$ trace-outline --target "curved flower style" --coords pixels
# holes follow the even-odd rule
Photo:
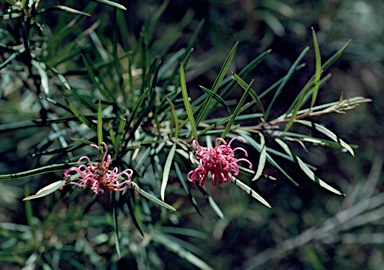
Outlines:
[[[64,171],[64,177],[67,178],[77,173],[80,176],[73,182],[69,182],[66,184],[72,184],[81,188],[90,187],[94,193],[100,196],[106,189],[114,191],[122,191],[129,188],[132,188],[135,183],[131,181],[131,179],[133,172],[131,169],[127,169],[119,173],[118,172],[118,168],[116,167],[109,171],[110,161],[111,163],[111,157],[108,153],[108,148],[105,142],[102,142],[105,149],[105,152],[102,159],[100,163],[92,163],[88,156],[82,156],[78,161],[79,167],[72,167]],[[90,146],[99,150],[100,152],[100,148],[96,144],[91,144]],[[82,164],[80,162],[85,159],[88,163],[88,165]],[[121,182],[118,179],[123,176],[127,178]]]
[[[247,158],[248,154],[244,148],[239,147],[232,149],[230,144],[237,138],[241,138],[243,142],[246,142],[244,138],[238,136],[231,139],[228,144],[223,138],[217,138],[215,141],[215,148],[209,147],[201,147],[195,139],[192,144],[197,148],[195,155],[199,162],[199,167],[188,173],[188,180],[192,182],[199,181],[199,185],[203,186],[209,172],[211,173],[212,183],[214,187],[217,183],[217,178],[220,184],[232,181],[232,176],[237,176],[239,173],[239,168],[237,163],[240,161],[244,161],[248,163],[250,169],[252,169],[252,165],[250,161],[245,158],[238,159],[234,157],[235,150],[242,150]],[[221,146],[218,142],[222,142]]]

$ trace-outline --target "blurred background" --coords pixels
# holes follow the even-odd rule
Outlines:
[[[236,72],[265,50],[272,49],[271,54],[246,79],[256,81],[253,85],[256,92],[264,89],[283,76],[306,46],[311,46],[310,52],[305,59],[308,67],[290,82],[285,90],[288,105],[313,73],[315,64],[311,32],[311,26],[316,30],[323,61],[327,59],[351,39],[351,45],[338,61],[326,72],[333,76],[320,91],[318,103],[337,101],[341,95],[345,97],[363,96],[372,99],[373,103],[363,104],[353,110],[341,115],[334,114],[319,117],[319,121],[351,144],[358,146],[353,157],[337,149],[314,147],[299,155],[318,168],[318,175],[346,193],[345,197],[334,195],[316,186],[304,183],[296,188],[280,174],[271,171],[278,181],[261,180],[251,185],[273,205],[269,210],[257,202],[229,188],[208,189],[223,211],[226,219],[220,219],[204,201],[199,204],[204,218],[192,211],[187,215],[176,213],[170,217],[169,226],[192,229],[203,233],[197,237],[185,237],[185,242],[193,246],[194,253],[215,269],[381,269],[384,264],[384,216],[383,167],[384,155],[382,143],[384,128],[384,94],[384,2],[380,0],[265,1],[249,0],[170,0],[154,32],[154,40],[158,39],[188,14],[190,22],[183,30],[178,46],[183,47],[200,21],[205,20],[191,60],[200,68],[189,73],[188,87],[194,97],[199,97],[199,85],[210,87],[229,51],[238,40],[239,46],[230,69]],[[40,130],[31,128],[27,131],[2,132],[0,146],[0,174],[14,172],[29,168],[33,162],[26,149],[35,143],[30,139],[38,139]],[[19,224],[21,232],[26,224],[22,184],[0,182],[0,244],[3,248],[10,243],[11,235],[6,235],[8,224]],[[139,37],[144,20],[164,2],[160,1],[121,1],[127,7],[129,35]],[[0,123],[9,123],[15,120],[31,119],[29,108],[24,108],[22,104],[10,106],[8,95],[15,86],[12,78],[8,81],[3,78],[1,84],[3,94],[0,100]],[[56,211],[61,214],[51,224],[62,224],[69,218],[69,212],[60,206],[60,200],[47,198],[36,203],[40,218],[49,216],[49,212]],[[155,246],[166,269],[195,269],[172,253]],[[111,38],[107,15],[112,12],[111,8],[99,9],[97,15],[101,20],[98,32],[105,39]],[[112,251],[103,250],[95,253],[83,253],[90,261],[111,256]],[[57,19],[46,16],[44,23],[52,29]],[[62,232],[62,237],[73,237],[69,229]],[[16,265],[2,258],[1,262],[10,267]],[[302,175],[292,170],[291,175],[297,177],[299,182]],[[70,211],[82,213],[74,204]],[[276,108],[275,117],[284,112]],[[82,7],[80,3],[73,1],[72,6]],[[68,1],[51,1],[44,3],[55,2],[63,4]]]

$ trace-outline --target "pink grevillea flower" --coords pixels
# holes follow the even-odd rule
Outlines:
[[[72,176],[78,173],[78,177],[74,182],[69,182],[66,184],[72,184],[81,188],[90,187],[94,193],[100,196],[106,189],[114,191],[122,191],[133,187],[133,185],[136,185],[131,179],[133,172],[131,169],[127,169],[119,173],[118,172],[118,168],[116,167],[111,170],[109,168],[111,161],[111,157],[108,153],[108,149],[107,145],[103,141],[103,145],[105,149],[105,152],[102,159],[100,163],[92,163],[88,156],[82,156],[78,161],[78,166],[67,169],[64,173],[64,177],[67,178]],[[99,147],[94,144],[89,145],[101,151]],[[80,163],[83,160],[87,160],[88,165]],[[119,181],[122,176],[126,180]]]
[[[252,169],[252,165],[250,161],[245,158],[236,159],[234,155],[235,151],[238,150],[242,150],[247,158],[248,154],[244,148],[239,147],[232,149],[231,146],[232,142],[237,138],[241,138],[243,142],[246,142],[244,138],[238,136],[231,139],[228,144],[223,138],[217,138],[215,141],[215,148],[209,147],[201,147],[195,139],[192,144],[197,148],[195,155],[199,162],[199,167],[188,173],[188,180],[192,182],[199,181],[199,185],[203,186],[206,179],[209,173],[211,174],[212,184],[214,186],[216,185],[218,180],[220,184],[232,181],[232,177],[239,175],[239,168],[237,162],[244,161],[248,163],[250,169]],[[220,141],[222,144],[218,145]]]

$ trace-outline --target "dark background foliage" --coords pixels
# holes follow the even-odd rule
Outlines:
[[[184,240],[195,247],[195,253],[215,269],[380,269],[384,262],[383,252],[384,236],[383,226],[382,171],[383,160],[382,137],[383,132],[384,40],[383,2],[379,0],[349,0],[295,1],[212,0],[180,1],[170,1],[154,33],[154,40],[165,34],[167,30],[184,18],[189,11],[193,19],[184,30],[174,50],[184,47],[200,20],[205,21],[191,60],[199,65],[199,69],[189,74],[188,88],[193,99],[202,94],[199,85],[211,86],[229,50],[239,41],[239,47],[230,68],[235,73],[266,49],[272,49],[270,56],[247,77],[247,81],[255,79],[254,87],[255,91],[264,89],[283,76],[304,48],[312,43],[311,26],[316,30],[323,60],[327,59],[351,38],[352,42],[345,54],[331,67],[332,79],[320,90],[318,104],[338,100],[341,94],[345,97],[364,96],[372,99],[373,103],[361,105],[347,114],[321,116],[319,121],[352,144],[358,145],[353,158],[337,149],[311,147],[299,154],[318,168],[318,175],[346,193],[346,197],[336,196],[300,178],[304,175],[294,166],[287,169],[301,185],[297,188],[271,167],[267,167],[268,174],[278,177],[277,181],[262,179],[251,185],[271,203],[273,209],[267,209],[251,198],[241,196],[239,191],[226,187],[208,187],[209,192],[223,210],[226,219],[220,219],[203,200],[199,201],[204,218],[192,211],[186,210],[190,214],[172,214],[164,225],[194,229],[203,233],[202,238],[184,236]],[[24,132],[2,132],[0,146],[0,173],[21,171],[30,168],[34,162],[27,149],[39,139],[41,128],[34,128]],[[20,201],[23,192],[21,182],[17,184],[0,183],[0,223],[27,224],[24,206]],[[56,195],[34,203],[35,212],[40,219],[58,219],[55,224],[71,224],[71,213],[81,212],[81,201],[73,201],[67,206]],[[6,94],[18,85],[11,80],[1,80],[0,119],[1,123],[31,119],[31,110],[18,103],[17,96],[10,99]],[[131,34],[139,38],[142,25],[147,17],[161,5],[162,1],[121,1],[127,8],[127,39]],[[312,49],[305,59],[307,71],[296,74],[284,90],[284,99],[276,105],[272,114],[277,116],[284,112],[314,71],[314,53]],[[111,26],[108,17],[113,12],[112,8],[100,6],[84,24],[91,26],[96,18],[101,19],[97,34],[105,40],[112,39]],[[104,234],[103,217],[96,215],[91,218],[78,220],[57,234],[69,243],[75,243],[79,235],[72,233],[82,222],[99,222],[99,227],[93,234]],[[159,246],[154,246],[166,269],[186,268],[193,269],[190,264]],[[99,250],[95,254],[91,253],[84,256],[83,266],[92,267],[92,259],[106,262],[113,254],[113,250]],[[51,13],[44,18],[44,23],[54,29],[60,13]],[[52,178],[60,178],[54,174],[49,174],[30,187],[37,190],[41,182],[52,182]],[[118,263],[122,268],[135,265],[132,257],[128,256]],[[82,11],[82,1],[72,1],[71,6]],[[134,237],[140,237],[133,225],[126,225]],[[102,202],[98,208],[108,208],[108,202]],[[80,60],[73,58],[73,71]],[[169,200],[178,200],[178,195],[170,195]],[[52,227],[46,222],[47,230],[61,230]],[[81,32],[80,28],[78,32],[67,38],[74,38]],[[48,215],[53,211],[57,211],[57,216]],[[44,1],[46,6],[56,1]],[[46,246],[55,246],[54,242]]]

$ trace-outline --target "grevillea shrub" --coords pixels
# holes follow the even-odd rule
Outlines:
[[[282,77],[264,89],[255,86],[249,75],[254,70],[271,54],[270,50],[263,52],[242,69],[231,72],[231,64],[239,45],[234,43],[211,86],[200,86],[200,92],[196,94],[192,78],[202,72],[193,50],[204,24],[203,20],[195,26],[187,42],[179,36],[191,20],[189,14],[161,37],[154,39],[157,21],[166,8],[166,3],[148,17],[139,35],[130,32],[125,23],[129,18],[124,5],[111,1],[90,1],[51,6],[43,1],[18,1],[8,0],[1,4],[1,65],[2,99],[14,116],[0,125],[2,134],[28,134],[27,141],[17,143],[19,153],[30,153],[18,162],[18,168],[6,168],[0,179],[14,185],[23,184],[27,226],[14,227],[15,232],[24,232],[2,246],[2,262],[45,269],[81,269],[128,267],[143,269],[166,268],[162,261],[165,252],[176,253],[184,262],[175,265],[191,264],[202,269],[212,268],[197,255],[195,246],[172,234],[200,238],[199,231],[178,227],[176,220],[191,213],[191,208],[204,219],[203,205],[210,205],[218,219],[226,217],[212,192],[230,195],[234,187],[267,207],[271,207],[270,199],[254,191],[259,179],[276,181],[276,174],[270,175],[271,167],[279,176],[279,181],[287,180],[298,186],[297,175],[338,196],[344,192],[317,176],[315,167],[305,161],[306,145],[335,148],[354,155],[354,148],[322,124],[320,116],[333,113],[341,114],[371,100],[361,97],[343,98],[324,104],[316,103],[320,90],[330,78],[326,71],[347,49],[349,41],[325,61],[321,57],[315,31],[312,30],[315,68],[313,76],[307,70],[305,84],[297,87],[297,94],[293,100],[284,99],[283,94],[292,78],[302,76],[309,47],[303,50]],[[39,207],[49,200],[51,204],[39,213]],[[294,175],[288,168],[298,168]],[[99,9],[109,9],[106,14]]]

